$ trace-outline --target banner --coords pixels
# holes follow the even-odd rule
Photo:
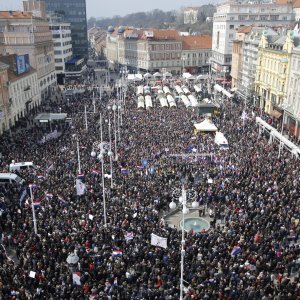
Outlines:
[[[79,179],[76,179],[76,188],[77,196],[79,196],[84,195],[86,188],[85,184]]]
[[[164,248],[165,250],[167,247],[167,238],[164,238],[156,235],[152,233],[151,236],[151,245]]]

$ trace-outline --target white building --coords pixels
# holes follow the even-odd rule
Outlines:
[[[72,57],[73,53],[72,52],[71,29],[71,25],[70,23],[60,22],[51,22],[50,20],[49,24],[49,28],[52,33],[54,50],[55,66],[56,74],[64,74],[65,72],[65,62],[69,61]]]
[[[17,55],[9,55],[5,56],[0,56],[0,62],[7,64],[9,67],[7,71],[8,76],[6,86],[8,89],[8,100],[6,120],[7,123],[5,127],[8,129],[15,125],[16,122],[21,118],[27,115],[29,111],[33,110],[40,105],[41,99],[40,95],[41,95],[40,87],[38,79],[37,71],[29,65],[26,69],[20,69],[15,63]]]
[[[289,77],[286,104],[287,107],[285,112],[287,116],[286,120],[285,120],[289,128],[293,127],[294,134],[300,139],[300,45],[293,50],[291,58],[291,65]]]
[[[232,2],[219,5],[213,19],[212,63],[211,66],[213,72],[220,73],[226,73],[230,72],[232,60],[232,44],[236,37],[236,30],[241,26],[249,26],[247,25],[274,27],[287,26],[294,23],[295,17],[292,3],[280,4],[271,3],[249,2],[243,2],[245,3]]]
[[[193,24],[197,23],[198,19],[198,15],[199,7],[189,7],[185,8],[183,13],[184,15],[184,24]]]

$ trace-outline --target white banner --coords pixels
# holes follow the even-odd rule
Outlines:
[[[79,196],[84,195],[86,188],[85,184],[79,179],[76,179],[76,188],[77,196]]]
[[[151,236],[151,245],[164,248],[165,250],[167,247],[167,238],[164,238],[156,235],[152,233]]]

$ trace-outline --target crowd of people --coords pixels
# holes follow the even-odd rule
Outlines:
[[[114,126],[114,113],[106,108],[117,96],[117,91],[97,105],[97,113],[88,113],[88,131],[85,126],[84,105],[88,105],[88,111],[93,112],[92,102],[86,99],[91,93],[67,100],[60,96],[50,103],[54,111],[59,106],[72,120],[72,125],[64,127],[59,138],[39,145],[41,131],[37,126],[16,129],[12,135],[4,134],[0,141],[2,157],[0,163],[1,172],[8,171],[9,162],[33,161],[40,168],[36,171],[28,170],[20,171],[19,175],[26,180],[26,185],[33,184],[34,199],[39,199],[40,205],[35,208],[38,235],[34,231],[30,193],[20,202],[20,194],[26,187],[1,186],[0,221],[1,242],[0,253],[0,299],[11,299],[179,299],[181,231],[168,225],[162,218],[172,200],[172,190],[183,187],[196,190],[198,204],[205,205],[210,209],[212,221],[208,231],[186,233],[184,265],[184,299],[300,299],[299,273],[300,165],[298,160],[285,151],[278,159],[278,145],[268,143],[268,137],[259,134],[255,123],[256,109],[247,108],[248,117],[244,122],[241,118],[244,107],[229,101],[224,102],[218,115],[212,116],[212,120],[228,139],[230,148],[224,152],[215,144],[213,134],[194,133],[193,122],[203,120],[196,109],[186,109],[180,102],[175,109],[155,107],[151,110],[137,110],[135,86],[129,84],[123,109],[118,112],[116,120],[122,115],[121,126]],[[101,112],[103,140],[109,142],[109,122],[112,124],[112,152],[118,154],[118,160],[113,159],[111,174],[109,156],[105,153],[103,163],[105,173],[113,176],[113,187],[109,175],[105,179],[106,227],[104,223],[104,207],[100,160],[91,156],[95,142],[101,141],[99,116]],[[183,158],[171,158],[170,154],[186,153],[192,149],[213,154],[210,158],[187,160]],[[75,184],[79,172],[77,146],[78,140],[81,168],[80,172],[86,187],[85,195],[77,196]],[[151,245],[151,233],[167,238],[167,249]],[[75,254],[80,260],[72,265],[66,261],[70,254]],[[115,150],[114,131],[119,128],[117,138]]]

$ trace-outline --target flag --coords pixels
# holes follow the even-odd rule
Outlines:
[[[32,203],[35,208],[38,207],[40,207],[41,204],[39,200],[37,199],[32,201],[34,202]]]
[[[42,180],[46,179],[45,178],[43,175],[39,174],[35,175],[37,176],[37,179]]]
[[[85,194],[86,188],[85,184],[79,179],[76,179],[76,188],[77,196],[80,196]]]
[[[120,250],[115,250],[112,252],[112,256],[115,257],[121,257],[122,255],[122,251]]]
[[[51,199],[53,198],[53,194],[48,192],[45,194],[46,198]]]
[[[121,168],[121,173],[124,174],[129,174],[129,173],[128,169],[124,168]]]
[[[135,237],[134,236],[133,232],[126,232],[125,237],[125,239],[126,241],[131,240]]]
[[[241,117],[243,120],[247,119],[247,113],[244,111],[243,110]]]
[[[236,246],[236,248],[235,246],[231,252],[231,256],[234,256],[240,253],[241,252],[241,248],[238,246]]]
[[[72,278],[73,276],[73,284],[76,285],[81,285],[81,280],[80,282],[81,276],[80,272],[74,272]]]
[[[95,176],[100,174],[100,171],[96,170],[92,170],[91,173],[92,175],[96,175]]]
[[[85,176],[84,174],[77,174],[77,179],[79,179],[84,180]]]
[[[165,249],[167,248],[167,238],[164,238],[156,235],[152,233],[151,236],[151,245],[161,247]]]
[[[58,200],[63,203],[65,203],[66,202],[62,196],[58,195]]]
[[[22,202],[23,202],[27,194],[27,189],[26,188],[22,190],[20,194],[19,201],[20,206],[22,206]]]

